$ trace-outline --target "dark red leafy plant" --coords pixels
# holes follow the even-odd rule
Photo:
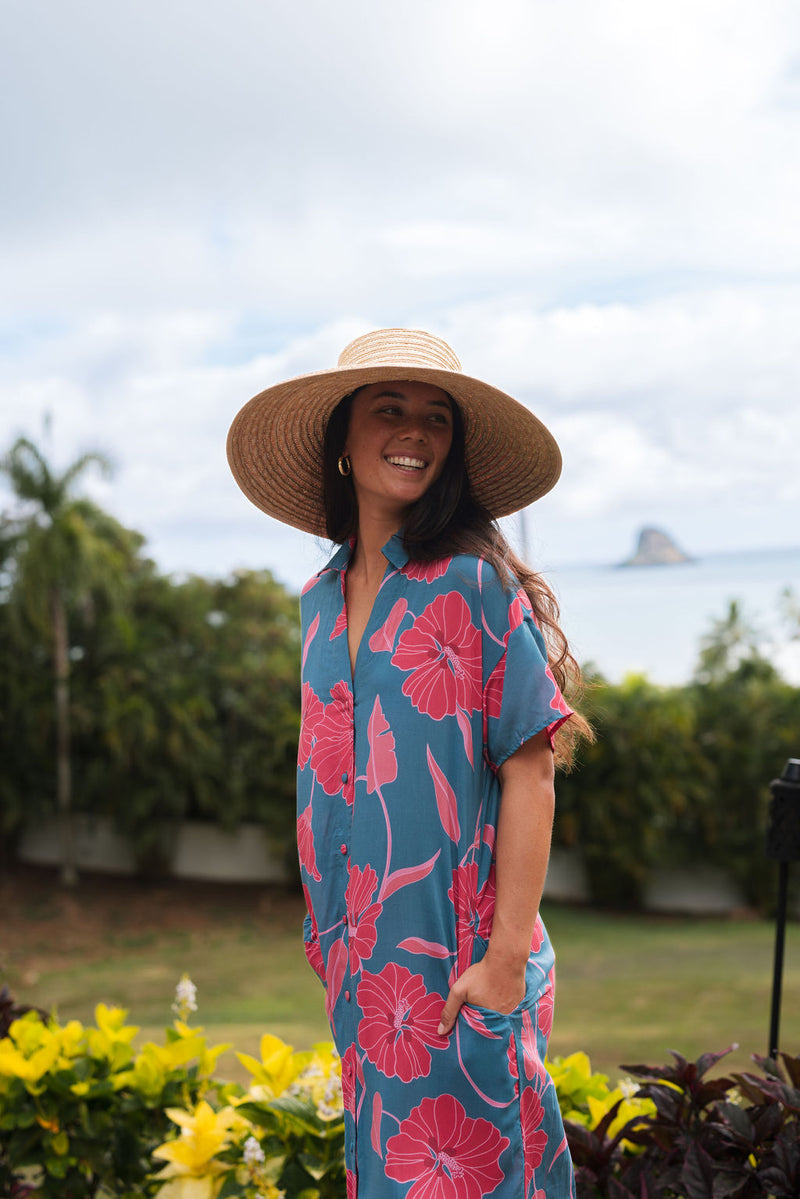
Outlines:
[[[753,1056],[764,1077],[749,1072],[708,1080],[708,1072],[728,1051],[704,1055],[692,1063],[673,1051],[674,1064],[654,1068],[642,1065],[620,1067],[628,1073],[643,1080],[635,1096],[652,1100],[656,1110],[653,1116],[638,1116],[610,1137],[607,1132],[617,1112],[615,1106],[592,1131],[567,1120],[567,1134],[575,1166],[577,1199],[790,1199],[800,1197],[800,1058],[781,1053],[779,1062]]]

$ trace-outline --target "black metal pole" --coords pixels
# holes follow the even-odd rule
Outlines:
[[[777,1059],[779,1039],[779,1030],[785,938],[788,883],[788,862],[780,861],[779,868],[778,909],[777,908],[772,997],[768,1057],[772,1059]]]
[[[788,894],[788,878],[789,862],[800,859],[800,759],[789,759],[780,778],[772,780],[769,785],[772,795],[766,845],[767,856],[779,861],[779,887],[777,912],[770,1028],[768,1054],[769,1059],[776,1059],[778,1052],[781,997]]]

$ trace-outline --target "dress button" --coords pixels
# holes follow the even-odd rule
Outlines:
[[[347,847],[346,843],[342,843],[340,846],[340,851],[343,856],[347,853]]]
[[[341,776],[341,780],[344,785],[348,782],[348,774],[347,772],[343,772]]]
[[[350,990],[349,989],[345,991],[345,998],[347,1002],[350,1002],[351,996]]]

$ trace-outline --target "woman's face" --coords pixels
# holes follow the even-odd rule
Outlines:
[[[360,514],[367,512],[375,516],[400,520],[407,508],[422,496],[441,474],[450,449],[452,438],[452,403],[446,392],[430,384],[408,381],[369,384],[358,391],[353,398],[345,451],[351,461],[352,477]]]

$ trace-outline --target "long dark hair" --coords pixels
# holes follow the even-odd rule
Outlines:
[[[582,693],[581,671],[560,626],[558,601],[548,583],[515,554],[496,522],[472,494],[466,466],[464,421],[457,403],[450,397],[452,408],[452,442],[441,474],[420,499],[409,507],[402,531],[404,546],[411,560],[426,562],[461,553],[483,558],[494,567],[506,586],[521,585],[528,597],[547,646],[549,664],[557,684],[571,703]],[[337,465],[346,444],[354,392],[341,399],[328,420],[323,447],[323,493],[328,538],[339,545],[357,534],[358,508],[351,477],[341,475]],[[568,769],[573,759],[575,747],[581,738],[593,739],[591,728],[578,712],[556,732],[554,748],[557,764]]]

